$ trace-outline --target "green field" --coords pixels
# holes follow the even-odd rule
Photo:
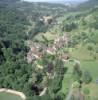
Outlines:
[[[98,69],[98,61],[81,61],[81,67],[84,71],[85,70],[89,71],[91,75],[93,80],[92,81],[90,84],[84,85],[83,86],[84,89],[85,87],[89,89],[90,90],[90,94],[88,94],[92,97],[91,98],[90,100],[98,100],[98,96],[97,97],[98,91],[98,83],[97,85],[96,80],[98,80],[98,71],[97,73]],[[96,98],[97,98],[97,99],[93,99]]]
[[[98,78],[98,62],[96,61],[82,61],[81,64],[82,69],[84,70],[88,70],[91,74],[93,78],[93,82],[97,82],[96,81]]]
[[[80,61],[81,66],[82,70],[86,70],[90,72],[93,78],[93,82],[97,81],[95,80],[98,79],[98,71],[97,73],[98,69],[98,59],[95,60],[94,59],[92,56],[91,54],[90,56],[90,53],[86,48],[82,47],[81,48],[75,49],[73,50],[71,54],[72,56],[72,58],[77,59]],[[96,57],[98,58],[98,56]]]
[[[0,95],[0,100],[22,100],[20,97],[9,93],[1,92]]]
[[[89,61],[93,60],[93,58],[90,54],[90,51],[87,50],[86,47],[82,46],[83,45],[79,45],[75,48],[74,48],[72,52],[70,52],[72,58],[77,59],[81,61],[81,60],[84,61],[88,61],[89,59]]]
[[[61,91],[65,94],[67,93],[69,89],[72,84],[72,80],[73,82],[72,77],[72,73],[73,69],[72,71],[73,67],[73,64],[75,63],[71,62],[67,62],[69,63],[65,63],[65,67],[69,68],[68,69],[64,76],[63,82],[62,83],[62,87]]]
[[[92,77],[92,81],[91,83],[86,85],[87,84],[83,84],[83,88],[87,87],[90,91],[89,97],[90,95],[91,99],[92,100],[94,100],[95,97],[96,98],[98,98],[97,94],[98,92],[98,83],[97,85],[96,80],[98,80],[98,59],[94,60],[92,56],[91,56],[89,51],[84,47],[80,47],[76,49],[74,49],[69,53],[71,53],[71,57],[73,60],[76,59],[80,61],[80,65],[83,72],[86,70],[87,71],[89,71]],[[67,73],[65,73],[64,79],[63,79],[61,92],[65,93],[63,94],[67,94],[67,93],[70,88],[73,81],[73,77],[72,74],[74,62],[67,62],[69,63],[65,63],[65,67],[66,67],[68,68]],[[97,100],[98,100],[98,99],[96,99],[95,100]]]

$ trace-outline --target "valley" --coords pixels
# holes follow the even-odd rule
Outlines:
[[[25,1],[15,0],[13,2],[10,0],[7,2],[3,2],[5,1],[0,2],[0,88],[9,89],[13,91],[20,91],[26,96],[26,100],[98,100],[98,72],[97,74],[98,66],[98,9],[98,5],[97,7],[98,2],[95,0],[90,0],[72,7],[67,5],[51,3],[30,3]],[[0,100],[7,100],[4,92],[0,92]],[[13,100],[20,100],[22,99],[13,96],[7,96]],[[10,5],[13,4],[13,6]]]

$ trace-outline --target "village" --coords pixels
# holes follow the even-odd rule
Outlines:
[[[42,45],[43,44],[41,44],[34,42],[30,41],[32,40],[27,41],[26,45],[27,43],[27,45],[30,49],[28,53],[27,54],[27,62],[29,63],[33,63],[31,62],[37,60],[35,59],[39,59],[46,53],[47,53],[51,55],[55,55],[59,53],[56,52],[59,52],[57,51],[63,47],[67,46],[68,45],[68,41],[69,41],[66,34],[62,36],[55,39],[53,45],[47,47]],[[65,61],[69,59],[69,55],[67,53],[63,54],[65,53],[61,54],[59,54],[59,55],[63,61]]]

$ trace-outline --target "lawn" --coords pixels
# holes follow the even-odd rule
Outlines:
[[[0,100],[22,100],[20,97],[9,93],[1,92],[0,95]]]

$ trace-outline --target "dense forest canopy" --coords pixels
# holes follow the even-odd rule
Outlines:
[[[60,7],[60,11],[57,11],[57,13],[61,12],[62,14],[61,10],[64,6],[61,5],[61,6],[53,4],[54,5],[46,3],[48,4],[41,3],[43,4],[38,3],[37,5],[32,3],[32,4],[26,2],[20,3],[17,1],[21,1],[19,0],[11,0],[5,1],[7,0],[4,0],[0,1],[0,88],[7,88],[16,90],[21,91],[27,96],[28,100],[32,100],[33,96],[39,94],[39,92],[43,89],[40,85],[44,78],[42,75],[45,74],[44,71],[40,72],[40,74],[38,70],[37,72],[35,71],[39,69],[35,69],[36,65],[33,64],[33,65],[27,63],[26,58],[27,53],[29,50],[29,49],[25,44],[25,42],[28,38],[27,33],[28,33],[32,35],[31,39],[33,38],[33,34],[36,34],[40,32],[44,32],[49,26],[47,26],[42,22],[40,20],[42,17],[47,15],[49,16],[50,14],[53,15],[55,11],[53,10],[52,9],[52,8],[56,8],[56,6],[59,6],[56,10]],[[55,92],[59,90],[61,86],[59,88],[60,80],[62,80],[62,78],[61,77],[59,81],[57,84],[54,89],[54,87],[50,86],[51,87],[50,92]],[[52,98],[56,98],[53,96],[47,96],[51,94],[46,94],[46,97],[34,97],[37,100],[37,98],[47,98],[45,99]],[[46,8],[48,5],[48,9],[43,13],[39,13],[39,10],[43,11],[42,5],[43,6],[45,5]],[[35,24],[35,27],[32,25],[31,30],[27,29],[29,28],[26,28],[31,26],[31,24]],[[53,80],[52,81],[51,85],[53,84],[53,85],[55,84]],[[33,80],[35,77],[36,81]],[[42,60],[45,62],[43,58]],[[51,62],[47,62],[47,64],[49,63]],[[28,6],[28,8],[25,7]],[[34,7],[37,6],[36,8]],[[47,10],[50,9],[52,10]],[[63,64],[62,61],[61,63]],[[18,2],[18,4],[16,3]],[[52,59],[51,57],[50,59]],[[59,65],[58,67],[60,67]],[[40,89],[41,88],[42,88],[41,90]],[[12,6],[13,5],[15,6]],[[48,12],[49,11],[51,12]],[[29,32],[30,30],[30,33]],[[44,67],[44,64],[43,65]]]

